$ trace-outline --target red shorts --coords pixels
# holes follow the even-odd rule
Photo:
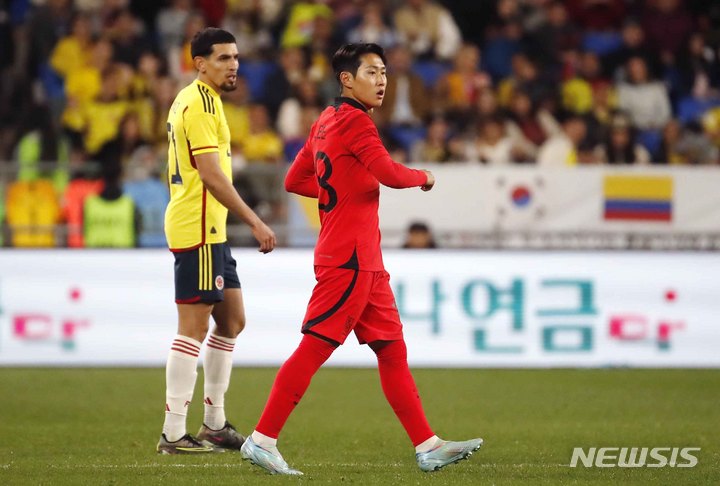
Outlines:
[[[401,322],[389,281],[389,275],[386,271],[374,272],[332,267],[314,266],[317,283],[312,294],[305,317],[302,332],[315,335],[335,344],[343,344],[350,332],[354,332],[360,344],[381,340],[399,340],[403,338]]]

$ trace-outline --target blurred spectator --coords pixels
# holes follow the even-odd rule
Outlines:
[[[454,161],[453,153],[450,151],[449,140],[451,134],[448,122],[442,116],[437,116],[432,119],[429,125],[427,132],[427,136],[423,139],[416,141],[411,148],[410,159],[411,162],[420,162],[441,163]]]
[[[407,249],[433,249],[438,248],[428,225],[422,222],[412,222],[408,228],[406,238],[402,248]]]
[[[130,248],[136,246],[138,220],[135,205],[132,198],[122,192],[118,171],[106,174],[104,189],[98,194],[87,195],[83,204],[83,232],[85,246],[89,248]]]
[[[557,0],[548,3],[546,7],[546,22],[530,35],[527,54],[536,62],[543,64],[551,70],[556,70],[560,64],[560,53],[568,49],[577,49],[580,44],[580,34],[578,30],[569,20],[566,8],[561,1]]]
[[[635,141],[635,134],[628,118],[622,115],[616,115],[610,124],[610,130],[606,140],[604,143],[596,147],[594,155],[599,163],[614,165],[625,165],[629,164],[642,165],[646,165],[650,163],[650,155],[646,149]]]
[[[708,138],[716,147],[720,148],[720,106],[709,110],[704,114],[701,121],[704,132]]]
[[[618,100],[616,92],[612,84],[598,84],[592,93],[593,99],[592,111],[585,116],[588,129],[588,140],[592,146],[603,142],[607,137],[611,120],[617,109]]]
[[[191,41],[195,33],[206,27],[205,19],[202,15],[195,13],[191,13],[188,17],[184,25],[184,35],[181,43],[173,46],[166,52],[167,60],[167,64],[170,75],[178,81],[179,85],[189,84],[196,77],[196,73],[193,62],[190,46]]]
[[[618,84],[618,90],[619,108],[628,113],[634,125],[641,130],[650,130],[659,129],[667,123],[671,116],[671,108],[667,90],[662,82],[652,80],[649,75],[647,64],[641,57],[631,57],[627,62],[628,81]]]
[[[48,61],[52,51],[58,40],[70,34],[73,11],[71,0],[49,0],[31,10],[27,23],[27,27],[29,47],[29,67],[32,74],[36,73],[38,68]]]
[[[109,20],[109,24],[104,32],[112,41],[114,48],[114,61],[136,68],[139,59],[143,52],[151,51],[152,47],[147,38],[144,36],[142,24],[133,15],[128,9],[121,9],[113,14]]]
[[[145,108],[138,110],[143,135],[155,148],[160,153],[167,153],[167,147],[168,136],[167,127],[167,118],[166,114],[170,108],[178,89],[178,85],[176,80],[168,76],[160,76],[151,87],[151,98],[149,102],[153,108],[149,110]]]
[[[683,131],[680,140],[677,142],[676,149],[684,160],[684,163],[692,165],[715,165],[719,163],[718,157],[719,151],[717,147],[703,134],[702,129],[698,123],[692,121]]]
[[[647,36],[649,47],[659,54],[663,64],[669,65],[674,63],[678,54],[693,28],[692,18],[680,0],[648,0],[641,17],[643,28]]]
[[[236,89],[231,91],[222,93],[223,108],[230,132],[230,137],[233,160],[233,166],[234,170],[238,170],[244,166],[245,160],[242,149],[244,142],[248,135],[250,126],[249,113],[250,95],[248,85],[246,81],[243,77],[239,76],[236,82]]]
[[[477,101],[482,90],[492,87],[492,80],[488,74],[479,70],[480,58],[480,50],[476,45],[466,44],[460,48],[455,57],[453,70],[442,77],[438,83],[436,89],[439,105],[449,114],[461,119],[469,119],[469,112]]]
[[[629,59],[633,57],[639,57],[645,60],[648,65],[649,72],[654,76],[659,75],[659,61],[656,55],[647,45],[645,34],[640,24],[635,19],[629,19],[624,24],[621,31],[622,39],[622,44],[618,49],[605,55],[602,60],[605,74],[616,82],[627,80],[627,74],[624,70]]]
[[[561,131],[560,125],[547,110],[538,108],[524,91],[516,91],[510,103],[508,120],[506,122],[506,130],[514,145],[529,157],[535,156],[540,146],[551,136]]]
[[[156,19],[155,25],[159,40],[159,46],[162,52],[168,52],[171,48],[182,45],[184,38],[184,27],[190,15],[193,4],[193,0],[172,0],[169,5],[161,9]]]
[[[330,64],[330,60],[340,42],[334,39],[334,27],[332,17],[319,16],[315,18],[313,30],[310,42],[306,49],[309,61],[307,75],[314,81],[319,82],[325,79],[333,78],[333,72]]]
[[[249,133],[243,141],[242,153],[248,165],[243,169],[243,174],[249,181],[253,191],[267,208],[261,207],[257,209],[266,217],[273,219],[280,217],[283,213],[283,175],[278,169],[282,160],[284,148],[281,138],[272,129],[267,109],[262,104],[254,104],[249,107]]]
[[[72,25],[72,29],[70,34],[60,39],[52,51],[50,59],[50,64],[56,73],[63,78],[67,78],[70,73],[80,70],[91,63],[92,47],[93,43],[92,40],[91,21],[85,14],[78,14],[73,18]]]
[[[233,33],[236,37],[239,54],[241,58],[258,59],[270,57],[275,46],[271,30],[271,25],[276,22],[283,3],[279,0],[263,0],[257,1],[235,0],[228,2],[228,11],[221,25],[223,29]]]
[[[563,108],[577,113],[584,114],[589,112],[593,109],[594,97],[593,92],[601,86],[605,86],[609,84],[608,80],[602,76],[600,61],[598,57],[594,52],[587,51],[580,54],[577,71],[574,77],[563,82],[561,88]]]
[[[103,145],[118,136],[121,122],[128,112],[130,107],[128,101],[120,97],[120,92],[123,80],[121,74],[120,68],[108,68],[102,74],[102,83],[100,92],[95,100],[88,102],[81,111],[82,119],[81,131],[85,150],[91,156],[99,152]]]
[[[711,47],[707,44],[702,33],[696,32],[690,35],[683,55],[679,56],[676,68],[679,76],[679,91],[681,96],[691,96],[698,99],[720,98],[720,63],[718,50]]]
[[[453,58],[462,43],[461,33],[451,13],[445,8],[431,0],[404,0],[403,4],[395,11],[394,20],[394,25],[402,42],[407,44],[415,55],[421,57],[433,57],[443,61]]]
[[[294,3],[290,8],[287,25],[282,35],[281,46],[283,49],[301,47],[308,45],[311,41],[317,18],[322,17],[327,19],[331,19],[333,15],[332,9],[323,0],[301,0]]]
[[[539,105],[554,89],[551,83],[547,79],[542,79],[535,63],[524,53],[517,53],[512,58],[512,70],[511,74],[500,82],[497,88],[498,100],[501,106],[507,107],[512,99],[515,90],[521,90],[528,94],[533,102]]]
[[[124,116],[119,125],[119,132],[116,139],[117,145],[117,151],[120,157],[122,167],[125,167],[133,157],[136,150],[147,145],[147,141],[143,136],[139,118],[136,112],[130,111]]]
[[[320,115],[322,110],[321,107],[314,105],[301,106],[299,120],[299,132],[294,136],[284,140],[284,152],[285,160],[289,162],[293,161],[305,142],[310,133],[312,126]]]
[[[262,104],[254,104],[249,107],[249,131],[243,142],[242,152],[249,163],[279,163],[282,157],[283,149],[282,141],[276,132],[272,129],[267,110]]]
[[[486,40],[483,53],[483,66],[492,77],[493,81],[496,82],[510,75],[512,71],[512,56],[521,50],[523,33],[522,26],[519,21],[515,20],[506,22],[493,28],[488,29]],[[505,0],[505,3],[510,2],[517,4],[516,0]]]
[[[466,144],[465,155],[464,159],[473,162],[479,162],[483,164],[496,166],[507,165],[513,162],[520,162],[528,160],[532,153],[524,152],[520,146],[516,146],[514,141],[507,133],[505,127],[505,120],[499,116],[494,116],[483,119],[479,124],[477,130],[477,135]]]
[[[151,143],[166,139],[165,135],[166,131],[164,124],[159,126],[157,118],[160,116],[158,106],[155,102],[156,87],[161,81],[161,70],[162,60],[152,52],[144,52],[139,59],[137,69],[134,73],[129,88],[129,96],[132,110],[138,116],[142,138]]]
[[[284,100],[279,109],[276,126],[279,134],[283,140],[287,140],[297,138],[302,133],[301,118],[302,110],[306,107],[313,107],[319,110],[323,107],[318,92],[317,86],[310,78],[304,78],[295,88],[292,96]]]
[[[347,37],[347,41],[353,43],[375,43],[380,45],[387,50],[393,47],[397,42],[397,35],[395,31],[386,24],[383,18],[383,9],[380,3],[372,1],[366,4],[363,11],[362,22],[348,33]]]
[[[568,167],[576,166],[580,161],[579,152],[581,144],[586,135],[586,124],[582,117],[573,114],[565,115],[562,125],[562,131],[548,139],[540,148],[537,163],[539,167],[556,168]]]
[[[101,90],[103,73],[110,69],[113,55],[113,46],[107,39],[100,38],[93,45],[89,64],[69,72],[65,84],[65,89],[67,104],[61,120],[64,128],[74,135],[73,142],[79,144],[84,126],[83,112],[87,104],[96,98]]]
[[[682,134],[682,127],[677,120],[672,119],[663,127],[662,134],[662,138],[657,157],[653,158],[653,162],[659,164],[679,165],[687,163],[687,158],[679,151],[679,144]]]
[[[132,198],[140,217],[139,231],[137,240],[140,247],[164,247],[166,243],[164,231],[164,217],[165,209],[169,201],[169,193],[167,185],[161,180],[157,160],[153,151],[148,147],[143,147],[135,151],[127,166],[125,181],[123,187],[123,192]]]
[[[388,50],[388,73],[386,90],[382,108],[375,110],[374,117],[380,127],[390,124],[412,126],[419,126],[430,111],[431,103],[421,78],[411,71],[412,54],[407,47],[400,45]]]
[[[287,97],[292,95],[294,89],[307,74],[306,61],[302,50],[298,48],[286,48],[281,51],[279,57],[280,69],[276,70],[268,77],[265,88],[264,95],[262,102],[268,109],[272,120],[276,120],[280,105]]]
[[[497,96],[494,90],[490,87],[481,90],[473,108],[472,118],[465,123],[466,120],[460,120],[460,127],[465,128],[469,123],[478,122],[490,117],[496,116],[500,114],[500,107]]]

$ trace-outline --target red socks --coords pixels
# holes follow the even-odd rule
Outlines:
[[[306,334],[295,351],[279,370],[274,382],[270,395],[255,430],[269,437],[276,439],[289,416],[304,394],[308,387],[314,374],[329,357],[335,349],[333,345],[319,338]]]
[[[306,391],[314,374],[331,355],[335,346],[314,336],[305,334],[297,349],[283,365],[278,372],[269,397],[255,430],[269,437],[276,439],[288,418]],[[434,435],[425,416],[417,389],[407,363],[407,350],[404,340],[390,342],[377,351],[378,365],[382,387],[387,399],[406,431],[415,447]]]
[[[433,431],[427,421],[415,383],[408,366],[407,359],[407,350],[404,340],[390,342],[376,352],[378,360],[378,366],[382,387],[387,399],[411,440],[415,447],[434,435]]]

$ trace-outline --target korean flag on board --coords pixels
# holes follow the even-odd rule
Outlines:
[[[495,177],[494,186],[494,196],[493,200],[495,205],[493,226],[495,230],[524,230],[535,229],[542,226],[546,215],[545,196],[546,183],[543,176],[534,173],[505,171]]]

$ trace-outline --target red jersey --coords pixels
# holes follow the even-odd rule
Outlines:
[[[313,264],[321,266],[343,267],[371,271],[384,271],[380,245],[379,216],[379,184],[394,188],[404,188],[422,186],[427,182],[427,175],[421,170],[410,169],[393,161],[381,141],[376,126],[362,104],[352,98],[338,98],[333,105],[325,109],[312,127],[309,137],[290,168],[285,180],[286,190],[303,196],[317,198],[321,227]]]

